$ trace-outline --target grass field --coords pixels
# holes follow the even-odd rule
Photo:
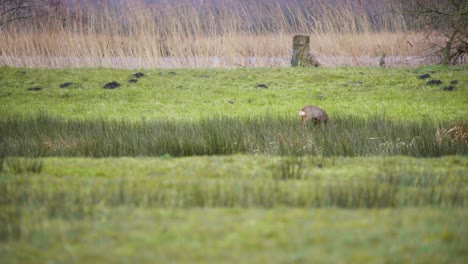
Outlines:
[[[41,114],[69,119],[155,120],[198,120],[202,118],[225,117],[280,116],[298,119],[297,113],[304,105],[313,104],[323,107],[332,117],[341,116],[355,116],[359,118],[366,118],[370,116],[381,116],[392,120],[415,121],[426,119],[436,122],[459,121],[467,116],[468,90],[467,66],[453,67],[434,66],[411,69],[404,68],[392,69],[343,67],[334,69],[323,68],[313,69],[287,68],[265,69],[242,69],[222,70],[218,69],[198,70],[179,69],[175,70],[147,70],[141,71],[145,76],[137,79],[134,75],[139,71],[107,69],[28,69],[1,67],[0,84],[2,88],[0,92],[2,117],[13,116],[28,117]],[[103,89],[104,86],[114,80],[122,85],[115,89]],[[441,85],[428,85],[427,82],[441,80]],[[420,80],[419,76],[429,74],[429,78]],[[72,83],[64,89],[59,87],[67,83]],[[450,87],[454,87],[452,91],[443,90]],[[135,79],[136,83],[128,82]]]
[[[25,238],[0,244],[0,253],[7,263],[43,263],[52,262],[99,263],[129,263],[135,261],[143,263],[237,263],[242,262],[307,263],[311,261],[315,263],[378,263],[382,262],[397,263],[463,263],[466,258],[466,209],[441,209],[425,208],[369,210],[313,209],[279,208],[274,210],[266,209],[235,209],[217,208],[161,209],[155,208],[145,209],[122,207],[109,209],[103,208],[98,215],[86,219],[73,221],[61,218],[54,218],[34,224],[37,231]]]
[[[144,76],[137,78],[136,71],[98,68],[65,70],[0,67],[0,263],[47,263],[51,262],[90,263],[127,263],[137,261],[143,263],[205,263],[466,263],[468,241],[467,206],[468,145],[466,141],[468,90],[468,67],[435,66],[409,69],[362,68],[187,70],[141,70]],[[329,126],[310,126],[300,130],[299,109],[308,104],[314,104],[326,109],[332,122]],[[102,88],[112,81],[120,83],[115,89]],[[426,79],[419,79],[424,74],[431,75]]]
[[[466,190],[467,157],[452,157],[420,159],[406,157],[312,158],[303,161],[302,172],[292,169],[290,159],[280,157],[235,155],[220,157],[149,158],[55,158],[25,159],[9,158],[5,161],[0,184],[2,194],[0,215],[1,229],[0,255],[6,263],[34,263],[59,262],[104,263],[108,262],[125,263],[137,260],[144,263],[163,262],[197,263],[202,262],[271,262],[282,263],[314,261],[318,263],[343,262],[378,263],[382,261],[394,263],[463,263],[466,258],[467,229]],[[42,169],[32,170],[31,163]]]

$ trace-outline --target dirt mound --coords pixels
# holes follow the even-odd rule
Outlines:
[[[26,90],[33,91],[39,91],[43,89],[43,88],[39,86],[36,86],[29,88]]]
[[[66,88],[74,84],[75,83],[70,82],[66,82],[62,84],[58,87],[62,88]]]
[[[105,87],[102,88],[107,89],[114,89],[121,86],[121,84],[115,81],[111,81],[113,82],[110,82],[103,86]]]

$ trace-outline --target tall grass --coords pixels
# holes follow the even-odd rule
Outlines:
[[[153,67],[196,67],[283,66],[288,64],[291,53],[291,41],[294,34],[307,34],[312,36],[312,48],[324,65],[378,65],[378,57],[385,53],[388,59],[387,65],[413,64],[405,57],[426,55],[426,46],[419,43],[423,35],[408,33],[405,19],[392,10],[399,10],[391,1],[374,1],[364,5],[351,4],[345,0],[331,2],[322,0],[306,1],[227,1],[160,1],[150,4],[140,1],[100,1],[94,4],[71,1],[53,11],[45,10],[34,20],[19,20],[0,27],[2,38],[0,49],[3,64],[27,67],[64,67],[97,66],[132,68]]]
[[[417,121],[396,121],[377,116],[366,119],[353,116],[336,116],[330,126],[310,126],[306,129],[300,129],[300,121],[291,117],[269,116],[246,118],[234,118],[222,117],[206,118],[199,121],[186,121],[156,120],[132,122],[128,121],[73,121],[44,116],[34,118],[7,118],[0,121],[0,142],[1,156],[79,156],[98,157],[121,156],[152,156],[169,155],[173,156],[218,155],[240,153],[282,155],[366,156],[373,155],[406,155],[420,157],[434,157],[446,155],[468,155],[468,145],[466,141],[466,121],[459,121],[458,126],[461,134],[457,136],[444,132],[455,124],[435,124],[429,120]]]
[[[9,168],[16,158],[6,158],[7,170],[2,174],[0,204],[0,240],[13,240],[25,235],[29,231],[22,229],[22,221],[33,215],[42,219],[55,219],[78,220],[98,217],[101,213],[118,207],[139,208],[220,208],[271,208],[286,207],[309,208],[390,208],[423,207],[462,208],[466,206],[467,195],[464,191],[466,179],[465,170],[461,169],[440,171],[427,168],[415,168],[411,165],[382,164],[377,173],[360,175],[349,178],[339,177],[321,177],[321,173],[310,168],[316,164],[317,160],[309,157],[298,157],[301,161],[296,165],[305,165],[304,177],[291,179],[277,178],[281,171],[275,166],[266,167],[261,174],[245,175],[233,172],[213,178],[198,172],[193,175],[148,176],[142,175],[118,177],[111,179],[100,177],[80,177],[73,176],[55,177],[37,172],[24,174],[12,172]],[[283,159],[278,166],[282,166]]]
[[[366,178],[359,181],[340,183],[322,183],[312,179],[300,181],[279,181],[268,178],[252,180],[226,179],[210,180],[206,179],[168,180],[154,180],[143,178],[136,180],[91,180],[71,178],[53,179],[30,179],[19,177],[14,181],[0,181],[0,189],[3,193],[1,204],[5,206],[20,206],[35,208],[39,206],[48,213],[50,217],[81,218],[93,215],[93,211],[103,206],[107,207],[126,206],[147,208],[152,207],[182,208],[203,207],[260,207],[267,208],[283,206],[292,207],[317,207],[367,208],[412,207],[429,206],[452,207],[466,207],[466,195],[463,191],[463,176],[455,175],[442,184],[439,179],[444,176],[429,174],[411,175],[406,178],[412,180],[426,177],[431,180],[424,186],[418,186],[414,183],[404,183],[405,177],[391,172],[387,175],[380,176],[377,180]]]

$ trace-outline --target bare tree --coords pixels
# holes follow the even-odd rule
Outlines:
[[[14,21],[22,19],[31,18],[33,15],[33,8],[35,5],[35,1],[31,0],[0,0],[0,26],[5,25]]]
[[[0,0],[0,26],[6,25],[10,23],[18,20],[22,20],[35,18],[46,17],[52,14],[59,12],[61,7],[65,6],[65,0]]]
[[[422,29],[426,31],[427,36],[438,35],[442,35],[445,39],[443,45],[438,47],[438,50],[441,54],[443,58],[443,63],[448,65],[453,64],[460,58],[464,56],[468,53],[468,1],[464,0],[412,0],[410,1],[402,1],[402,5],[404,13],[410,16],[417,28]],[[428,43],[435,46],[435,43]],[[430,41],[428,36],[428,41]]]

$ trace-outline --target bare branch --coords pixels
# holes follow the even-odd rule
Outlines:
[[[34,16],[32,10],[38,6],[34,0],[0,0],[0,25],[4,25],[12,22],[17,20],[26,19],[32,18]]]
[[[446,37],[445,43],[443,47],[437,48],[444,57],[444,63],[449,64],[453,62],[455,58],[466,52],[466,40],[468,37],[468,1],[464,0],[414,0],[406,1],[402,0],[401,4],[407,7],[404,13],[411,16],[414,22],[415,28],[424,30],[427,35],[426,41],[429,46],[436,47],[435,43],[431,43],[431,36],[435,32]]]

